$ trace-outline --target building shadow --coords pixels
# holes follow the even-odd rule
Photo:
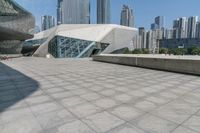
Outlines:
[[[33,79],[14,69],[0,62],[0,113],[4,112],[5,110],[18,108],[22,107],[26,107],[28,105],[24,102],[23,98],[24,99],[32,94],[36,91],[37,91],[39,87],[39,83]]]

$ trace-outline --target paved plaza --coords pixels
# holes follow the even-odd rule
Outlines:
[[[58,59],[32,58],[20,58],[6,61],[0,62],[0,133],[200,133],[200,77],[196,76],[173,73],[147,69],[111,64],[91,61],[91,59]]]

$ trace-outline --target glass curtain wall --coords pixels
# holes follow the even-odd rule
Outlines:
[[[101,53],[101,52],[107,48],[109,44],[100,43],[92,41],[83,40],[72,38],[59,36],[55,36],[49,43],[48,50],[50,54],[56,58],[80,58],[89,57],[92,55]]]

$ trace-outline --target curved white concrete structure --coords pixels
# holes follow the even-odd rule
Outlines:
[[[51,29],[36,34],[32,40],[37,40],[44,39],[45,37],[46,41],[42,43],[38,50],[34,53],[34,57],[35,56],[45,57],[48,54],[50,54],[57,58],[68,57],[84,57],[91,56],[92,52],[91,48],[100,50],[95,54],[105,53],[103,54],[108,54],[120,49],[127,48],[132,49],[133,47],[132,40],[138,29],[117,25],[104,25],[92,24],[90,25],[86,24],[82,24],[80,25],[60,25]],[[70,52],[70,49],[74,49],[72,50]],[[54,50],[56,49],[57,51]]]

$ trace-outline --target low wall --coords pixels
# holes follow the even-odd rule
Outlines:
[[[168,71],[176,72],[181,73],[189,74],[200,75],[200,60],[195,58],[196,59],[191,59],[191,55],[190,58],[183,58],[185,57],[180,58],[175,56],[171,57],[163,57],[146,56],[126,55],[96,55],[98,56],[93,56],[93,60],[95,61],[99,61],[103,62],[119,64],[124,65],[126,65],[140,67],[154,69]]]

